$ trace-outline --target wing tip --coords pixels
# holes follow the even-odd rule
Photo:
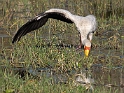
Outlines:
[[[16,42],[12,41],[12,45],[13,44]]]
[[[12,44],[14,44],[17,40],[15,37],[12,39]]]
[[[12,40],[12,44],[13,44],[18,41],[19,41],[21,37],[16,34],[13,38]]]

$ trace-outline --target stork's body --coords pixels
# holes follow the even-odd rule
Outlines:
[[[95,32],[96,26],[96,19],[93,15],[89,15],[85,17],[80,16],[71,14],[69,11],[62,9],[58,9],[52,8],[54,9],[51,9],[47,11],[45,11],[45,12],[38,15],[33,19],[29,21],[20,28],[15,35],[13,39],[12,43],[16,42],[17,40],[19,41],[21,37],[32,31],[41,27],[46,23],[49,18],[51,18],[63,21],[69,23],[75,23],[76,26],[78,31],[80,32],[80,36],[81,44],[85,45],[84,46],[84,49],[87,50],[89,50],[91,46],[91,42],[93,35],[94,30]],[[87,52],[86,54],[85,52],[86,56],[88,56]]]

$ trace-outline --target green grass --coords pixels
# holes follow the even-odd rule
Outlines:
[[[117,66],[123,66],[124,62],[124,59],[119,57],[123,55],[124,47],[123,43],[124,41],[123,39],[122,28],[124,24],[123,16],[124,10],[123,4],[124,2],[123,0],[118,1],[116,0],[105,0],[97,0],[92,2],[92,0],[75,0],[77,1],[69,0],[54,0],[50,1],[46,0],[18,0],[20,1],[14,0],[5,0],[0,2],[1,7],[0,10],[0,28],[4,28],[6,30],[1,33],[9,35],[11,37],[15,34],[12,34],[19,29],[19,27],[29,20],[27,17],[32,18],[37,14],[51,8],[61,8],[69,10],[71,13],[85,16],[88,14],[92,14],[96,16],[98,23],[98,27],[94,36],[92,43],[92,48],[90,56],[86,59],[83,55],[83,49],[77,52],[74,47],[56,47],[57,44],[73,45],[77,45],[79,43],[78,32],[76,29],[75,25],[71,25],[63,22],[50,19],[44,26],[36,31],[29,34],[21,38],[21,41],[13,45],[11,42],[11,38],[7,39],[3,38],[1,39],[0,60],[0,64],[6,66],[7,68],[18,67],[22,67],[27,68],[31,66],[34,68],[41,67],[45,68],[46,67],[52,67],[56,73],[64,73],[70,71],[74,69],[78,71],[79,69],[86,68],[90,69],[93,64],[101,64],[106,67],[111,68]],[[72,81],[72,77],[66,84],[59,84],[49,83],[53,80],[50,78],[40,77],[40,79],[27,74],[26,74],[24,79],[20,78],[20,76],[12,71],[6,70],[0,70],[0,92],[3,93],[56,93],[81,93],[87,92],[85,88],[81,86],[74,86]],[[101,86],[96,86],[93,93],[104,93],[118,93],[118,89],[108,88]],[[42,38],[39,37],[45,37],[46,40]],[[108,77],[108,81],[112,78]],[[101,83],[105,83],[101,79]],[[46,34],[48,36],[42,36]],[[49,43],[52,46],[48,46]],[[87,91],[88,93],[91,91]],[[115,55],[112,54],[115,53]]]

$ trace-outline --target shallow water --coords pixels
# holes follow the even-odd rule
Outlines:
[[[3,66],[1,66],[2,70],[5,70],[6,68],[6,71],[12,71],[16,74],[19,74],[21,78],[23,78],[24,80],[24,78],[27,73],[32,76],[37,77],[43,77],[49,79],[50,77],[51,81],[51,82],[48,83],[56,84],[60,83],[65,84],[69,82],[69,80],[73,80],[70,82],[73,82],[73,85],[76,86],[81,85],[79,86],[87,87],[88,83],[89,85],[89,89],[94,90],[96,88],[104,88],[104,89],[109,91],[110,88],[111,90],[112,91],[108,93],[113,93],[114,91],[118,91],[118,93],[123,93],[124,89],[124,67],[116,67],[110,68],[102,66],[104,65],[99,64],[95,64],[91,66],[91,69],[81,69],[77,71],[75,70],[68,71],[64,73],[57,73],[53,70],[55,69],[49,68],[35,68],[35,69],[31,67],[27,68],[10,68]]]

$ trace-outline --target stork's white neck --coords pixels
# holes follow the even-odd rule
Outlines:
[[[86,39],[82,41],[82,43],[84,46],[91,47],[91,42],[87,39]]]

